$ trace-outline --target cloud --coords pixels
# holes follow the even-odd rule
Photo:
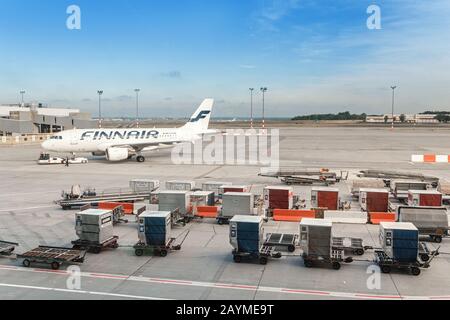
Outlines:
[[[252,65],[240,65],[239,67],[243,69],[256,69],[256,66]]]
[[[294,10],[298,9],[300,6],[300,0],[261,0],[261,5],[259,9],[253,14],[253,20],[256,21],[257,27],[263,31],[272,31],[274,32],[279,31],[275,24],[288,15]]]
[[[128,102],[134,99],[133,98],[133,97],[129,95],[120,95],[122,96],[118,96],[116,99],[117,101],[122,102]]]
[[[175,71],[164,72],[166,73],[161,73],[161,76],[171,78],[181,78],[181,72],[177,70],[173,70]]]

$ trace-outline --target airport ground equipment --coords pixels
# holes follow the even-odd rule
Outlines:
[[[348,179],[349,171],[341,171],[339,176],[337,172],[332,172],[328,169],[314,170],[297,170],[294,168],[284,168],[279,170],[275,171],[261,169],[259,176],[277,178],[288,185],[322,185],[327,186],[335,184]]]
[[[254,195],[250,193],[236,192],[228,192],[223,195],[223,199],[222,208],[219,213],[217,220],[220,225],[228,223],[234,216],[245,215],[250,216],[254,216],[255,199]]]
[[[273,210],[278,209],[282,209],[289,210],[293,209],[294,202],[294,198],[293,189],[290,187],[269,186],[264,188],[263,195],[264,207],[267,211],[268,217],[273,216]]]
[[[132,191],[141,193],[143,192],[147,192],[149,193],[160,188],[160,181],[158,180],[144,179],[132,179],[129,184]]]
[[[361,256],[365,254],[366,250],[373,249],[372,247],[363,245],[363,240],[359,238],[334,237],[332,239],[332,250],[344,250],[344,252],[350,252],[354,255]]]
[[[209,181],[211,182],[206,182],[202,184],[202,190],[205,191],[211,191],[215,193],[216,198],[219,198],[220,196],[220,188],[226,186],[230,186],[233,184],[229,182]]]
[[[443,194],[436,190],[409,190],[408,195],[408,206],[415,207],[413,206],[426,207],[441,207],[443,204]]]
[[[409,190],[420,190],[425,191],[430,189],[432,185],[427,182],[422,181],[400,180],[394,180],[390,182],[390,187],[391,191],[395,198],[407,204],[408,200],[409,192]]]
[[[184,216],[190,214],[191,214],[192,208],[190,201],[190,197],[191,193],[190,191],[171,190],[161,191],[158,194],[158,211],[168,211],[173,212],[178,211],[180,215]]]
[[[0,256],[11,256],[17,246],[19,246],[19,244],[17,243],[5,241],[0,241]]]
[[[57,270],[64,264],[82,263],[84,262],[87,251],[83,250],[79,250],[64,248],[40,246],[23,254],[16,255],[18,259],[23,259],[22,263],[24,267],[30,267],[32,263],[40,263],[50,265],[53,270]]]
[[[215,193],[212,191],[195,191],[197,192],[193,192],[190,196],[190,200],[191,204],[194,208],[200,206],[214,206],[216,202],[215,199]]]
[[[65,210],[77,208],[80,208],[86,205],[98,206],[99,202],[142,202],[146,200],[150,199],[150,192],[135,192],[128,190],[116,190],[106,191],[99,193],[96,192],[95,189],[89,188],[83,191],[82,192],[80,186],[73,186],[70,192],[63,191],[62,195],[62,199],[55,201],[55,203],[61,206]]]
[[[333,248],[332,243],[332,223],[330,220],[308,219],[303,219],[300,224],[300,245],[303,251],[302,255],[305,267],[311,268],[319,264],[331,266],[335,270],[340,270],[342,263],[350,263],[354,260],[350,257],[346,257],[344,248]]]
[[[97,254],[101,253],[103,250],[108,249],[117,249],[119,246],[118,242],[119,238],[118,236],[114,236],[100,243],[91,241],[78,239],[79,240],[72,241],[73,248],[76,250],[87,250],[87,251],[92,253]]]
[[[339,210],[340,205],[339,190],[338,188],[322,187],[313,187],[311,191],[311,206],[315,208],[327,208],[327,210]]]
[[[389,190],[382,188],[359,188],[359,203],[362,210],[368,212],[389,212]]]
[[[269,258],[281,258],[281,253],[275,251],[275,247],[271,246],[265,245],[264,240],[263,217],[259,216],[237,215],[230,220],[230,243],[233,248],[232,253],[234,262],[239,263],[244,259],[253,260],[258,260],[261,265],[267,264]]]
[[[109,203],[99,203],[98,209],[107,211],[111,211],[113,218],[113,224],[116,225],[122,223],[127,223],[130,222],[126,219],[124,219],[125,215],[125,213],[124,206],[119,204]],[[90,205],[85,205],[87,206],[83,206],[80,210],[81,212],[94,208]]]
[[[433,241],[440,244],[444,238],[449,236],[450,232],[448,217],[448,210],[444,207],[414,207],[400,206],[398,209],[398,218],[400,222],[411,222],[419,231],[419,235],[429,237]]]
[[[286,248],[288,252],[295,252],[296,248],[296,246],[299,236],[296,234],[284,234],[274,233],[270,233],[266,235],[266,240],[265,238],[264,246],[269,247],[282,247]]]
[[[167,181],[165,185],[167,190],[176,191],[191,191],[195,189],[195,182],[193,181],[177,181],[173,180],[175,181]]]
[[[439,178],[431,176],[426,176],[421,174],[406,172],[395,171],[383,170],[363,170],[357,175],[360,177],[383,179],[387,187],[390,187],[392,180],[413,180],[417,181],[426,182],[435,188],[439,185]]]

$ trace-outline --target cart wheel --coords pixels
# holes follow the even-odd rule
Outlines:
[[[25,260],[24,259],[22,263],[23,265],[23,266],[27,268],[30,267],[31,263],[30,260],[26,259]]]
[[[161,250],[160,253],[161,258],[162,257],[166,257],[168,253],[168,251],[166,250]]]
[[[261,265],[267,265],[268,261],[267,257],[260,257],[259,261]]]
[[[417,276],[419,276],[421,274],[421,270],[417,267],[412,267],[411,270],[412,275]]]
[[[112,246],[113,249],[115,249],[119,248],[119,245],[116,241]]]
[[[338,262],[333,262],[332,264],[332,268],[335,270],[340,270],[341,266],[342,265]]]
[[[223,220],[219,219],[218,222],[219,225],[223,225],[224,224]]]
[[[304,263],[305,267],[310,268],[314,267],[313,266],[313,262],[309,260],[305,260]]]
[[[437,243],[441,243],[442,241],[442,237],[440,236],[436,236],[434,239],[435,242]]]
[[[295,252],[295,248],[296,249],[294,245],[289,245],[288,247],[288,251],[292,253]]]
[[[388,274],[392,271],[391,270],[390,266],[382,266],[381,269],[382,273]]]
[[[356,253],[356,255],[360,256],[364,255],[365,252],[364,249],[357,249],[355,253]]]
[[[428,254],[422,254],[420,257],[423,262],[428,262],[430,258]]]
[[[91,249],[92,253],[96,254],[100,254],[102,249],[101,247],[94,247]]]
[[[234,262],[237,263],[241,263],[242,259],[242,257],[238,255],[234,255],[233,258]]]
[[[135,255],[139,257],[143,256],[144,252],[142,249],[136,249],[135,251]]]
[[[60,266],[61,265],[57,262],[52,262],[51,264],[51,268],[54,270],[59,270]]]

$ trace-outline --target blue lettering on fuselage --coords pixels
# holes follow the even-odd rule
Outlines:
[[[119,139],[123,140],[128,139],[147,139],[152,137],[156,139],[160,136],[160,132],[156,130],[147,131],[145,130],[140,131],[134,130],[132,131],[87,131],[83,133],[80,139],[82,141],[91,139],[94,140],[111,140]]]

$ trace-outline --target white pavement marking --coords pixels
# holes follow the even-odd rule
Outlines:
[[[248,285],[216,283],[184,280],[167,279],[147,277],[141,277],[109,274],[97,273],[90,273],[82,272],[80,276],[91,278],[141,282],[146,283],[152,283],[170,285],[202,287],[206,287],[218,289],[233,290],[240,290],[288,294],[311,296],[317,296],[353,299],[374,300],[450,300],[450,295],[438,296],[412,296],[390,295],[382,295],[366,293],[356,293],[325,291],[302,289],[267,287]],[[0,270],[37,273],[42,273],[68,276],[71,273],[61,270],[57,271],[42,269],[25,268],[10,266],[0,266]]]
[[[124,298],[130,299],[149,300],[169,300],[167,299],[159,298],[144,296],[140,296],[120,294],[102,292],[86,291],[80,290],[62,289],[58,288],[40,287],[34,286],[20,285],[0,283],[0,287],[5,287],[34,290],[49,291],[69,293],[78,294],[85,294],[103,296],[119,297]]]
[[[59,208],[59,206],[53,205],[51,206],[40,206],[36,207],[18,208],[0,209],[0,212],[5,212],[14,211],[12,212],[21,211],[25,211],[37,209],[44,209],[55,208]]]

